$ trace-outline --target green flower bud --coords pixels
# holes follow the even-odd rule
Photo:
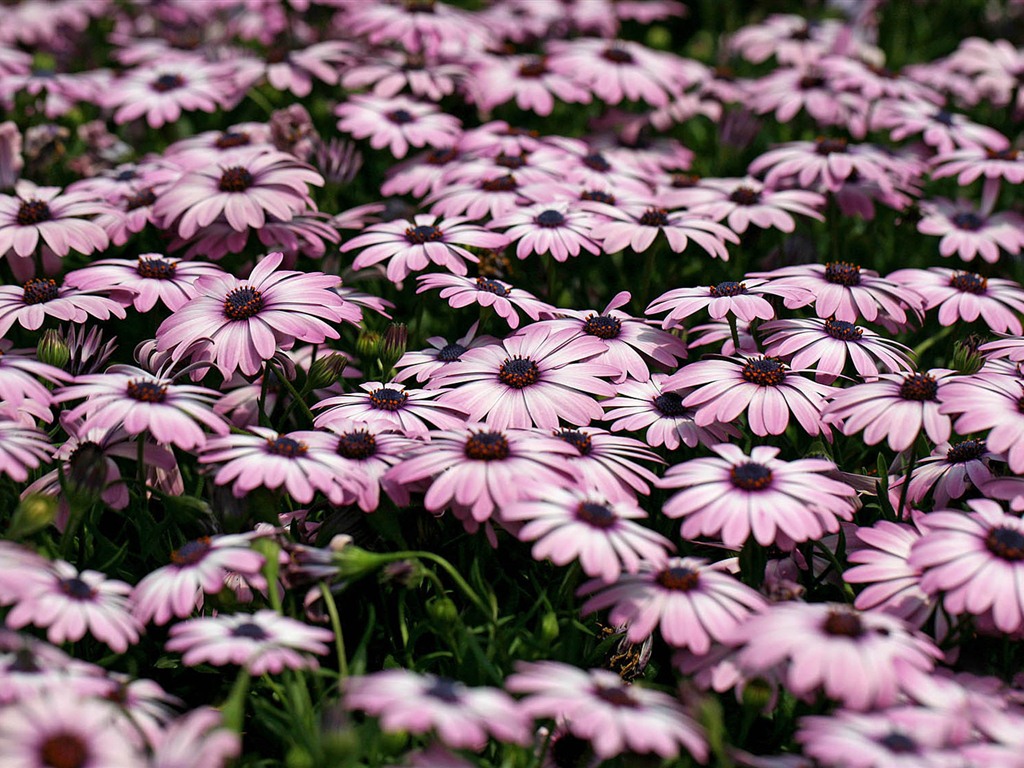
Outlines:
[[[343,354],[333,352],[316,359],[311,368],[308,375],[309,384],[314,389],[326,388],[338,382],[348,364],[348,358]]]
[[[427,605],[427,611],[432,620],[440,624],[445,626],[454,624],[458,622],[459,614],[459,610],[453,601],[446,597],[438,597],[431,601]]]
[[[548,611],[543,616],[541,620],[538,633],[540,641],[545,644],[549,644],[558,638],[560,631],[557,615],[552,611]]]
[[[381,335],[373,331],[365,330],[360,333],[355,345],[356,352],[360,359],[372,361],[377,358],[380,354],[383,342]]]
[[[70,348],[59,332],[53,329],[47,329],[37,344],[37,356],[40,361],[52,366],[63,369],[70,360],[71,356]]]
[[[57,510],[57,501],[55,497],[42,494],[31,494],[20,501],[13,514],[7,533],[7,538],[14,540],[21,539],[38,531],[52,523],[55,518]]]
[[[384,335],[380,351],[381,362],[387,372],[391,370],[398,361],[405,353],[408,341],[408,331],[406,325],[402,323],[390,323]]]

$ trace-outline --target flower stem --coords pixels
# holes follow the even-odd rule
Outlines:
[[[335,644],[338,661],[340,678],[346,678],[349,674],[344,638],[337,608],[333,595],[326,583],[321,582],[320,588],[330,619],[335,638]]]

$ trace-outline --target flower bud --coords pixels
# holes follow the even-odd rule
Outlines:
[[[69,461],[66,479],[66,491],[73,506],[84,507],[98,500],[106,486],[108,471],[107,460],[102,448],[98,444],[91,442],[83,442],[75,449]]]
[[[560,631],[557,615],[552,611],[548,611],[543,616],[540,623],[538,632],[540,641],[545,644],[549,644],[558,638]]]
[[[37,347],[37,356],[40,361],[57,368],[64,369],[71,357],[70,347],[59,332],[53,329],[47,329],[39,341]]]
[[[438,597],[431,601],[427,605],[427,611],[432,620],[445,627],[452,625],[457,623],[459,618],[459,610],[453,601],[446,597]]]
[[[356,341],[355,347],[357,355],[363,360],[374,361],[380,354],[383,341],[381,335],[375,331],[364,330],[360,334]]]
[[[975,374],[982,366],[985,360],[977,350],[984,340],[976,334],[970,334],[955,342],[952,363],[954,369],[964,374]]]
[[[333,352],[316,359],[310,369],[308,376],[310,386],[314,389],[320,389],[328,387],[338,382],[341,378],[348,364],[348,358],[343,354]]]
[[[408,333],[407,326],[403,323],[391,323],[388,327],[383,338],[380,355],[385,371],[390,371],[398,361],[405,353],[408,341]]]
[[[55,518],[57,510],[57,501],[55,497],[42,494],[30,494],[23,499],[14,510],[6,536],[9,540],[17,540],[31,535],[52,523]]]

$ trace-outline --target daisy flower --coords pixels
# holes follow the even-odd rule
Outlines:
[[[1010,141],[995,129],[971,120],[963,114],[952,112],[942,107],[920,101],[904,101],[897,99],[887,99],[877,104],[872,127],[889,130],[891,141],[900,142],[919,134],[921,141],[939,154],[947,155],[959,148],[982,148],[998,151],[1009,148]]]
[[[213,165],[217,158],[211,157],[209,163],[186,174],[159,195],[153,210],[163,229],[174,229],[181,238],[189,238],[210,225],[222,215],[232,230],[240,232],[264,228],[269,215],[285,223],[298,213],[316,207],[309,195],[308,185],[323,186],[325,180],[313,168],[299,161],[291,154],[258,148],[242,153],[233,153],[218,165]]]
[[[502,742],[529,744],[530,734],[526,717],[517,707],[515,701],[502,690],[486,687],[469,687],[458,681],[403,669],[390,669],[368,675],[351,677],[344,682],[344,704],[347,709],[364,711],[379,718],[381,728],[386,732],[435,733],[440,742],[449,748],[483,750],[490,736]]]
[[[658,562],[644,562],[634,574],[620,576],[612,585],[596,579],[586,583],[578,591],[582,594],[595,593],[584,604],[581,611],[584,615],[610,608],[608,620],[611,625],[625,627],[629,642],[640,643],[656,631],[665,642],[676,648],[687,648],[695,654],[702,655],[710,651],[712,642],[727,642],[738,626],[765,605],[764,598],[726,572],[720,564],[709,565],[706,560],[690,557],[676,557]]]
[[[437,103],[456,92],[457,87],[462,86],[469,76],[469,67],[459,61],[446,61],[413,53],[377,49],[373,54],[346,66],[341,77],[341,85],[348,90],[361,90],[367,88],[377,97],[391,98],[408,89],[415,98]]]
[[[482,110],[488,110],[514,100],[518,108],[545,117],[551,114],[554,109],[556,99],[566,103],[590,103],[591,93],[572,76],[554,71],[549,64],[547,56],[524,55],[520,56],[491,56],[484,58],[475,68],[468,87],[473,99]]]
[[[702,763],[707,759],[708,751],[703,732],[678,701],[665,693],[626,683],[614,672],[602,669],[582,670],[556,661],[520,662],[516,666],[517,671],[506,679],[506,690],[526,695],[519,704],[521,710],[535,719],[553,719],[561,722],[572,735],[590,742],[597,757],[603,761],[627,752],[643,754],[653,752],[665,759],[678,757],[681,748]]]
[[[231,572],[250,578],[258,577],[264,562],[264,557],[250,548],[251,534],[205,537],[187,542],[170,554],[170,564],[151,572],[136,585],[131,594],[133,613],[140,623],[166,624],[173,617],[187,617],[203,605],[203,594],[216,594],[225,588],[225,582]]]
[[[20,483],[28,480],[30,470],[38,468],[40,464],[49,462],[53,450],[45,433],[32,426],[28,426],[22,421],[14,420],[0,412],[0,431],[3,435],[3,441],[0,441],[0,474],[6,475],[15,481]]]
[[[825,203],[825,198],[818,193],[806,190],[776,190],[751,177],[728,179],[703,179],[697,186],[677,192],[672,200],[675,205],[685,206],[690,214],[709,217],[714,221],[724,221],[736,234],[743,234],[751,224],[762,229],[775,228],[788,233],[794,231],[796,225],[792,213],[822,221],[824,216],[819,212]]]
[[[524,207],[493,219],[488,226],[495,229],[505,229],[504,235],[509,241],[517,243],[516,254],[521,260],[534,253],[539,255],[549,253],[557,262],[565,262],[570,256],[577,257],[584,250],[594,255],[600,254],[601,249],[591,237],[592,230],[597,220],[591,212],[577,209],[569,202],[550,202]]]
[[[591,231],[592,237],[600,242],[605,253],[614,253],[629,247],[636,253],[644,252],[653,244],[659,233],[663,233],[672,251],[680,253],[686,250],[691,240],[709,254],[727,261],[729,257],[725,242],[738,243],[740,239],[732,230],[705,217],[695,216],[683,211],[671,211],[655,205],[635,204],[621,204],[614,206],[598,203],[591,203],[591,210],[604,216],[607,221],[597,223]]]
[[[356,503],[364,512],[371,513],[379,507],[381,488],[384,484],[384,475],[389,468],[403,461],[419,443],[400,434],[390,432],[364,422],[347,420],[331,423],[327,428],[332,434],[335,457],[333,461],[336,468],[336,480],[343,493],[341,505]],[[390,483],[385,489],[398,501],[401,496]]]
[[[123,320],[126,315],[121,302],[87,291],[74,288],[47,278],[31,278],[21,287],[6,285],[0,286],[0,336],[5,336],[15,324],[32,331],[39,329],[48,316],[80,325],[91,317],[104,321],[112,316]]]
[[[72,377],[60,369],[42,362],[36,359],[37,350],[23,349],[12,349],[12,343],[6,340],[0,340],[0,400],[6,406],[14,409],[23,410],[47,421],[52,420],[49,408],[52,402],[51,389],[42,383],[40,379],[50,385],[66,384]]]
[[[684,518],[680,535],[690,541],[700,536],[718,537],[730,548],[741,548],[751,535],[762,546],[791,544],[821,539],[826,533],[837,533],[840,520],[852,520],[857,492],[849,485],[827,476],[837,470],[833,463],[824,459],[803,459],[787,462],[778,459],[779,448],[755,446],[748,457],[739,447],[724,444],[712,447],[717,457],[694,459],[671,467],[657,485],[663,488],[682,488],[665,503],[663,511],[669,518]]]
[[[951,614],[958,615],[966,613],[978,616],[990,613],[996,627],[1003,633],[1017,632],[1024,624],[1024,596],[1014,587],[1024,576],[1024,523],[1019,516],[1005,513],[996,501],[981,499],[968,502],[971,512],[944,510],[927,515],[927,526],[921,538],[912,546],[908,564],[921,570],[921,588],[929,595],[942,594],[943,607]]]
[[[208,63],[194,55],[135,67],[104,92],[102,100],[105,106],[115,108],[114,119],[117,124],[124,124],[145,115],[150,128],[159,128],[165,124],[177,122],[183,112],[200,111],[211,113],[233,101],[238,89],[230,77],[230,68],[222,63]]]
[[[813,436],[822,433],[829,434],[828,428],[821,420],[821,411],[828,388],[793,372],[777,358],[760,356],[750,357],[741,356],[716,360],[702,360],[689,364],[662,381],[663,390],[674,391],[693,387],[682,401],[684,407],[698,407],[693,421],[699,426],[706,427],[716,422],[728,424],[745,412],[751,431],[760,436],[781,434],[786,431],[792,414],[806,433]]]
[[[197,295],[182,306],[160,325],[156,333],[158,351],[170,353],[172,359],[176,361],[187,355],[196,360],[211,361],[227,379],[237,370],[252,377],[283,347],[287,347],[297,340],[321,345],[327,338],[338,339],[340,334],[331,324],[353,319],[348,305],[330,289],[338,284],[339,278],[321,273],[278,270],[284,254],[277,252],[268,255],[253,268],[248,281],[226,274],[199,278],[193,285]]]
[[[49,565],[46,573],[33,573],[30,586],[26,586],[5,619],[6,625],[17,630],[29,624],[46,629],[48,640],[52,643],[76,642],[87,634],[104,643],[117,653],[123,653],[139,640],[140,625],[129,611],[128,596],[132,588],[130,584],[108,578],[102,573],[90,570],[80,572],[72,565],[63,561],[55,561]]]
[[[747,277],[742,282],[725,281],[715,285],[672,289],[651,302],[645,311],[647,315],[659,314],[667,310],[668,314],[661,323],[663,328],[683,327],[682,320],[703,309],[707,309],[710,318],[719,320],[731,314],[746,324],[756,319],[769,320],[775,317],[775,309],[766,297],[777,296],[783,299],[784,306],[791,310],[814,302],[814,294],[804,288],[769,281],[765,279]]]
[[[758,115],[772,114],[778,123],[788,123],[803,111],[817,126],[845,126],[854,136],[863,137],[866,132],[865,125],[869,102],[859,94],[843,91],[832,82],[829,72],[816,64],[808,66],[781,67],[751,82],[747,106]]]
[[[934,610],[934,601],[920,587],[921,570],[908,562],[912,547],[921,537],[921,533],[915,526],[882,520],[870,527],[864,526],[858,527],[848,543],[850,550],[847,555],[848,562],[854,565],[843,572],[843,580],[851,584],[863,584],[868,585],[856,596],[855,607],[863,611],[877,609],[896,616],[917,627],[921,627]]]
[[[786,602],[776,604],[749,619],[738,627],[734,640],[742,645],[737,656],[738,665],[748,674],[776,673],[782,676],[787,689],[795,695],[809,700],[819,688],[826,696],[855,711],[894,705],[900,696],[899,669],[904,666],[929,672],[942,654],[928,637],[913,630],[901,619],[876,611],[859,612],[843,604]]]
[[[632,501],[613,501],[596,492],[587,490],[547,488],[541,497],[529,497],[500,508],[497,515],[502,523],[511,523],[512,530],[521,541],[536,541],[530,553],[538,562],[548,559],[561,567],[578,560],[584,573],[602,583],[609,583],[618,579],[623,572],[637,573],[643,560],[658,563],[664,560],[667,552],[674,548],[668,539],[636,522],[648,516]]]
[[[466,411],[437,400],[441,392],[409,388],[399,383],[365,382],[359,386],[364,391],[327,398],[314,405],[313,409],[327,409],[315,419],[314,424],[317,428],[328,427],[337,422],[354,419],[364,421],[380,429],[392,429],[411,437],[428,437],[430,430],[429,424],[438,429],[458,429],[466,422]]]
[[[481,219],[485,217],[497,218],[513,212],[518,208],[522,200],[521,183],[514,173],[510,172],[485,178],[475,182],[443,185],[424,200],[423,205],[429,205],[432,214],[448,217],[463,215],[470,219]]]
[[[831,319],[812,318],[777,320],[763,324],[760,330],[769,335],[763,342],[766,355],[786,360],[792,368],[800,370],[811,369],[815,371],[815,380],[831,385],[842,373],[850,359],[861,378],[873,378],[881,371],[886,373],[909,372],[914,368],[911,358],[912,350],[904,345],[852,323]]]
[[[430,347],[422,350],[407,352],[395,365],[396,373],[393,381],[400,382],[415,376],[417,383],[427,382],[436,371],[460,360],[463,353],[470,349],[495,343],[497,339],[489,335],[475,336],[480,322],[476,321],[466,334],[453,342],[449,342],[443,337],[430,337],[426,340]],[[2,358],[0,358],[0,370],[2,370]]]
[[[461,124],[457,118],[443,113],[433,104],[416,101],[402,96],[385,98],[369,95],[353,95],[335,109],[335,115],[339,117],[338,130],[348,133],[357,139],[369,138],[371,147],[378,150],[386,147],[395,158],[401,159],[408,153],[410,146],[418,148],[429,146],[436,148],[448,148],[455,144],[461,132]]]
[[[826,423],[838,425],[844,434],[849,435],[864,430],[863,440],[868,445],[875,445],[885,438],[893,451],[903,451],[912,445],[923,428],[929,439],[934,443],[947,442],[951,433],[951,419],[940,408],[940,393],[953,382],[945,381],[956,372],[948,369],[933,369],[923,372],[879,374],[876,380],[861,383],[833,393],[822,414],[822,420]]]
[[[479,259],[465,247],[500,249],[509,243],[508,237],[469,223],[465,217],[455,216],[446,219],[428,214],[419,214],[410,219],[397,219],[363,228],[361,234],[341,245],[342,253],[363,248],[352,264],[353,269],[363,269],[387,260],[387,278],[395,283],[401,282],[412,272],[419,272],[434,264],[458,275],[467,275],[466,262],[478,263]]]
[[[558,427],[561,419],[572,425],[585,425],[604,415],[595,397],[615,395],[615,388],[600,377],[618,375],[614,368],[590,360],[605,351],[598,338],[577,336],[573,329],[554,331],[541,327],[531,328],[494,345],[467,351],[457,365],[440,370],[434,379],[434,385],[445,390],[440,399],[440,403],[468,411],[470,420],[485,420],[489,427],[499,429],[534,426],[551,429]]]
[[[962,200],[952,201],[940,198],[919,203],[923,218],[917,223],[917,230],[923,234],[940,237],[939,252],[944,258],[956,255],[964,261],[971,262],[977,255],[990,264],[998,262],[1001,249],[1016,256],[1024,245],[1024,218],[1012,211],[993,213],[978,210],[970,201]]]
[[[907,504],[918,505],[930,492],[936,507],[948,507],[950,500],[960,499],[971,489],[984,489],[995,477],[991,465],[992,460],[1001,460],[1001,456],[986,450],[985,441],[975,438],[971,438],[952,444],[944,442],[937,445],[931,455],[918,461],[915,467],[906,496]],[[890,491],[896,495],[901,493],[905,477],[901,478],[890,485]]]
[[[889,275],[888,279],[899,283],[911,285],[925,300],[925,311],[938,308],[938,319],[941,325],[948,326],[960,321],[973,322],[980,317],[992,332],[1020,335],[1024,332],[1019,317],[1024,311],[1024,291],[1015,281],[996,278],[988,278],[975,273],[932,266],[929,270],[911,269],[900,270]]]
[[[431,512],[439,512],[454,503],[466,509],[477,523],[487,520],[495,511],[532,492],[542,494],[554,487],[568,486],[571,481],[566,458],[577,452],[572,446],[540,432],[524,430],[494,431],[480,424],[461,431],[433,432],[429,443],[418,446],[404,459],[386,472],[384,480],[409,488],[425,480],[430,482],[423,504]]]
[[[664,389],[664,382],[669,376],[655,373],[646,383],[627,380],[618,386],[616,396],[601,403],[605,410],[604,420],[612,423],[610,429],[614,432],[624,431],[637,432],[647,427],[645,438],[648,445],[655,447],[663,446],[674,451],[682,445],[693,448],[700,444],[708,446],[727,441],[731,437],[739,437],[739,432],[730,424],[711,423],[699,427],[694,420],[696,409],[683,407],[683,398],[692,390],[674,391]]]
[[[576,450],[576,455],[569,455],[570,470],[576,479],[577,488],[597,490],[610,500],[635,502],[637,494],[646,495],[650,493],[649,485],[657,482],[656,476],[649,470],[633,461],[637,459],[662,464],[663,460],[641,442],[629,437],[613,435],[602,429],[589,427],[574,429],[560,429],[553,432],[555,437],[572,445]]]
[[[1024,151],[1010,148],[997,150],[977,146],[960,149],[934,157],[931,178],[938,179],[956,176],[957,182],[961,187],[969,185],[980,178],[987,180],[1001,179],[1015,186],[1024,182]]]
[[[327,653],[334,636],[331,630],[311,626],[279,614],[272,610],[262,610],[252,614],[220,615],[193,619],[173,625],[170,629],[170,637],[165,646],[167,651],[182,652],[182,662],[189,667],[207,663],[215,666],[234,665],[242,666],[252,675],[277,674],[286,669],[317,669],[318,663],[312,654],[322,655]]]
[[[956,431],[960,434],[969,434],[990,430],[985,440],[987,448],[991,451],[1005,455],[1011,472],[1024,475],[1024,412],[1021,405],[1024,401],[1024,380],[1017,376],[984,373],[961,377],[948,383],[940,393],[939,414],[957,414]]]
[[[214,265],[202,262],[186,261],[156,253],[140,254],[136,260],[118,259],[105,259],[92,262],[88,267],[68,273],[65,278],[65,285],[87,291],[119,289],[131,292],[133,296],[132,303],[136,310],[143,313],[149,311],[159,302],[172,311],[176,310],[196,295],[191,285],[201,276],[222,274],[222,270]]]
[[[153,746],[151,768],[194,768],[200,766],[222,768],[233,758],[238,756],[241,750],[241,736],[222,726],[223,716],[220,711],[211,707],[200,707],[189,711],[173,721],[160,733]]]
[[[371,45],[378,46],[384,43],[397,43],[400,49],[432,56],[444,51],[461,54],[468,47],[483,48],[483,33],[473,15],[460,8],[435,0],[423,3],[403,4],[363,5],[358,4],[343,6],[345,13],[341,23],[347,33],[367,38]]]
[[[794,182],[801,189],[812,189],[820,185],[830,192],[839,192],[855,173],[859,180],[876,183],[883,191],[890,192],[894,189],[894,174],[899,178],[908,170],[895,163],[889,154],[871,144],[849,144],[846,139],[820,137],[815,141],[800,141],[784,144],[761,155],[752,162],[747,170],[749,174],[764,179],[765,184],[773,188],[784,188]]]
[[[440,297],[448,300],[449,305],[454,308],[465,307],[475,303],[483,307],[492,307],[498,316],[505,320],[512,329],[518,328],[521,320],[519,311],[534,320],[538,320],[541,316],[556,313],[554,307],[538,299],[532,294],[501,280],[483,277],[471,278],[446,274],[430,274],[417,277],[418,284],[417,294],[430,290],[440,288]]]

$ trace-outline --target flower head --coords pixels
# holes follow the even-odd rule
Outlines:
[[[556,312],[554,307],[538,299],[532,294],[499,279],[483,277],[471,278],[445,274],[428,274],[417,278],[419,284],[417,294],[440,287],[440,297],[448,300],[449,305],[454,308],[464,307],[475,303],[483,307],[493,307],[498,316],[505,320],[512,329],[518,328],[521,320],[518,309],[534,320]]]

